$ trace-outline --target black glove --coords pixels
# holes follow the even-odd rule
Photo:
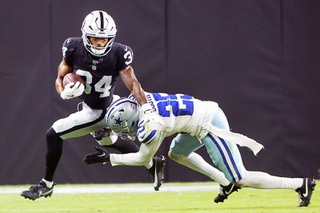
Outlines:
[[[89,165],[90,164],[102,163],[103,164],[109,161],[109,153],[105,150],[101,148],[99,148],[95,146],[94,148],[98,151],[96,153],[92,153],[85,156],[83,160],[85,164]]]

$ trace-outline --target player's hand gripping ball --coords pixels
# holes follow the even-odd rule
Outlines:
[[[83,78],[80,76],[74,73],[68,73],[68,74],[64,76],[63,81],[64,90],[63,91],[60,95],[62,99],[69,99],[77,97],[81,95],[84,91],[85,86],[85,82]]]

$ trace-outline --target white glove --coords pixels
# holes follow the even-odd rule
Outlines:
[[[152,109],[150,104],[145,104],[141,106],[142,110],[142,112],[140,115],[138,127],[137,137],[140,142],[148,144],[149,143],[155,138],[157,133],[162,130],[165,124],[161,117],[155,112]]]
[[[154,128],[152,124],[153,123],[148,123],[143,126],[142,127],[140,122],[139,125],[139,127],[137,132],[137,136],[138,140],[142,143],[149,144],[156,136],[158,132],[157,128]]]
[[[67,84],[61,94],[60,93],[61,98],[65,100],[68,99],[74,98],[80,96],[84,91],[84,85],[79,82],[74,83],[72,82],[71,82]]]

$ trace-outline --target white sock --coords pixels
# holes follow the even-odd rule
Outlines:
[[[169,154],[170,158],[177,162],[178,163],[183,165],[191,169],[196,171],[209,177],[213,180],[224,186],[226,186],[230,184],[230,182],[228,181],[223,173],[208,163],[198,154],[193,152],[188,157],[181,155],[174,154],[170,152]]]
[[[265,189],[276,189],[274,188],[281,189],[296,189],[302,186],[303,182],[303,178],[291,178],[274,176],[267,174],[269,173],[252,171],[247,171],[247,176],[238,182],[242,185],[246,187],[256,188]]]
[[[52,188],[54,182],[52,181],[53,182],[48,181],[43,178],[42,180],[46,185],[48,188]]]

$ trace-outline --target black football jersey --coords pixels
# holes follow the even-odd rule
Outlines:
[[[80,97],[87,105],[94,109],[104,109],[108,107],[112,101],[116,80],[119,75],[119,71],[124,69],[133,62],[133,53],[131,47],[118,43],[114,42],[111,49],[107,55],[102,57],[95,57],[88,52],[84,46],[82,38],[78,37],[74,38],[69,38],[64,42],[62,47],[63,57],[68,65],[73,68],[73,71],[84,78],[86,83],[85,92]]]

